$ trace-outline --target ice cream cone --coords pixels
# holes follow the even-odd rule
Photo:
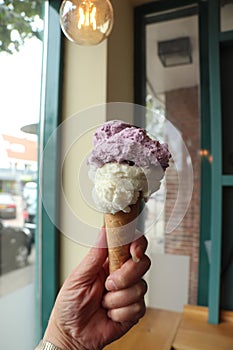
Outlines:
[[[105,222],[107,238],[108,247],[109,265],[109,269],[110,273],[118,269],[122,266],[124,262],[128,260],[130,256],[130,244],[134,239],[136,227],[137,218],[139,214],[140,205],[141,197],[135,204],[130,206],[131,210],[128,214],[122,211],[112,214],[109,213],[105,214]]]
[[[144,129],[131,125],[120,120],[111,120],[98,127],[94,134],[93,140],[94,148],[89,157],[87,163],[90,167],[89,174],[90,179],[94,182],[93,199],[99,212],[105,213],[105,221],[109,254],[110,272],[119,268],[130,257],[129,244],[136,238],[135,229],[141,201],[147,201],[150,195],[158,190],[166,169],[169,165],[169,160],[171,155],[166,144],[162,144],[158,140],[154,140],[149,137]],[[139,200],[134,205],[135,197]],[[131,207],[130,213],[125,212]]]

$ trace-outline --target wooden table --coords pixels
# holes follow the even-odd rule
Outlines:
[[[208,323],[208,309],[204,307],[193,306],[187,305],[184,309],[182,321],[181,322],[174,341],[172,349],[177,350],[233,350],[233,312],[226,311],[221,313],[221,321],[219,325],[213,325]]]
[[[150,308],[148,308],[146,313],[144,317],[140,320],[138,324],[131,329],[125,336],[111,344],[105,347],[106,350],[171,350],[172,344],[179,326],[182,317],[182,313]]]

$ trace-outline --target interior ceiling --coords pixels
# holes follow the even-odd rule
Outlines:
[[[148,25],[146,28],[146,59],[147,71],[146,73],[149,84],[153,93],[157,95],[172,90],[184,87],[189,87],[198,85],[199,73],[199,68],[198,61],[199,63],[198,36],[197,16],[193,16],[191,17],[183,18],[175,20],[165,21]],[[168,68],[163,67],[159,59],[157,51],[157,45],[158,41],[169,40],[185,36],[189,36],[191,41],[192,49],[192,64],[185,65]],[[134,7],[153,2],[152,0],[129,0]]]
[[[152,92],[156,94],[161,94],[167,91],[198,85],[199,77],[199,60],[198,37],[198,29],[197,16],[186,17],[180,19],[165,21],[148,25],[147,24],[146,35],[146,53],[147,79],[152,88]],[[192,50],[192,63],[190,64],[164,68],[158,56],[157,48],[158,42],[187,36],[190,38]]]
[[[202,57],[199,58],[198,35],[198,16],[196,15],[187,17],[154,23],[146,26],[146,59],[147,73],[146,71],[148,86],[151,86],[151,93],[158,95],[162,94],[165,92],[181,88],[185,88],[199,85],[199,61]],[[159,41],[164,41],[187,36],[190,38],[192,50],[192,63],[168,68],[164,68],[158,56],[157,47]],[[220,16],[221,20],[221,30],[224,31],[233,30],[233,24],[232,20],[233,16],[233,0],[221,0],[221,12]],[[129,0],[133,6],[139,6],[146,3],[153,2],[152,0]]]

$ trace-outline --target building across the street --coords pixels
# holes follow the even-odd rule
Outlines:
[[[29,181],[35,181],[37,178],[37,140],[28,139],[24,137],[17,137],[5,134],[1,134],[0,137],[0,192],[9,192],[13,194],[21,194],[24,184]]]

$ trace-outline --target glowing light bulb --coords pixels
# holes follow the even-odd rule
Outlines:
[[[109,0],[64,0],[61,5],[60,10],[60,19],[61,27],[66,37],[71,41],[77,44],[82,45],[96,45],[103,41],[103,40],[107,38],[111,31],[113,26],[113,9],[111,4]]]

